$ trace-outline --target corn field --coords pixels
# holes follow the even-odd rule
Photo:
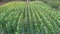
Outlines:
[[[51,7],[44,3],[39,1],[31,1],[27,3],[28,2],[20,1],[15,2],[17,1],[13,2],[10,2],[5,4],[1,6],[0,7],[0,34],[60,34],[60,14],[59,16],[60,12],[60,11],[58,11],[54,9],[51,8]]]

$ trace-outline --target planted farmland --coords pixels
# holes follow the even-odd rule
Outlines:
[[[60,31],[60,22],[59,18],[60,16],[57,14],[58,12],[54,10],[51,10],[53,9],[41,2],[28,2],[28,4],[25,3],[27,2],[10,2],[7,4],[5,4],[0,7],[0,32],[2,33],[3,32],[5,34],[58,34]]]

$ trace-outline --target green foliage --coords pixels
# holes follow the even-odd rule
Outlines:
[[[37,2],[35,1],[33,2],[28,2],[28,4],[25,3],[27,2],[10,2],[1,6],[0,9],[0,32],[4,32],[6,34],[58,34],[60,30],[60,18],[58,17],[60,17],[59,13],[60,13],[59,11],[56,11],[48,6],[41,2]]]
[[[56,1],[57,2],[51,2],[50,5],[52,8],[59,9],[60,5],[60,2]]]
[[[49,5],[50,7],[60,10],[60,0],[39,0],[43,2],[44,2],[44,3]]]

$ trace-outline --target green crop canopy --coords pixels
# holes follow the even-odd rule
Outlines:
[[[59,16],[60,12],[59,11],[55,11],[55,10],[51,8],[47,5],[42,2],[34,1],[28,2],[28,5],[26,2],[22,2],[18,1],[19,2],[10,2],[5,4],[1,6],[0,7],[0,34],[4,33],[5,34],[59,34],[60,32],[60,17],[59,19],[60,15]]]

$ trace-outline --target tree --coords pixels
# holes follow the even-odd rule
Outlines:
[[[3,0],[3,2],[8,2],[10,0]]]
[[[0,0],[1,3],[3,1],[1,0]]]

